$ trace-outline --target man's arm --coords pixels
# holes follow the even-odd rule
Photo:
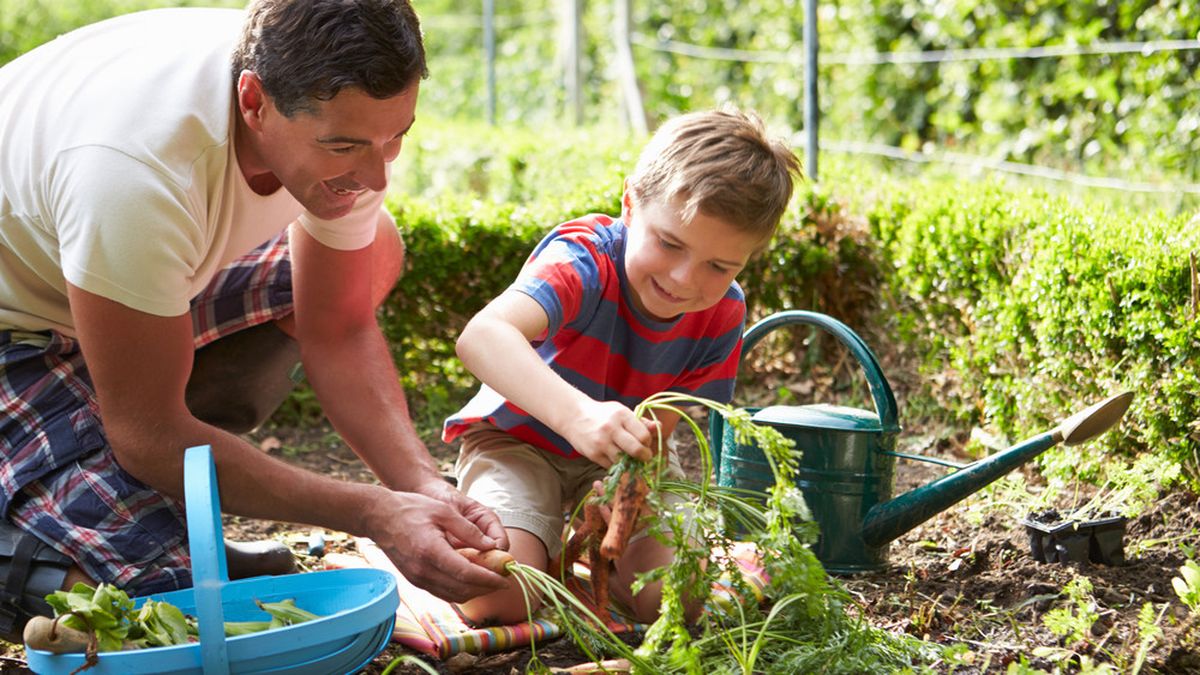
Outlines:
[[[446,537],[465,542],[481,541],[480,531],[451,504],[424,495],[398,492],[380,486],[346,483],[308,472],[266,455],[241,439],[195,419],[184,404],[184,391],[194,356],[190,316],[162,317],[146,314],[70,285],[68,293],[82,350],[92,377],[110,443],[122,467],[147,484],[175,497],[183,497],[182,452],[191,445],[211,444],[218,470],[222,505],[230,512],[252,517],[318,525],[373,538],[392,550],[399,567],[413,582],[447,599],[463,600],[504,585],[503,578],[468,563],[452,551]]]
[[[548,318],[541,305],[523,293],[509,290],[500,295],[470,320],[458,339],[457,352],[464,365],[484,383],[564,437],[577,451],[602,466],[609,466],[625,453],[644,460],[650,458],[651,424],[634,416],[630,409],[615,401],[597,401],[570,385],[545,364],[529,343],[547,329]]]

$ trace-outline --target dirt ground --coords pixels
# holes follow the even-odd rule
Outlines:
[[[1184,490],[1166,494],[1127,526],[1124,548],[1128,561],[1122,566],[1038,562],[1032,558],[1025,529],[999,496],[976,495],[948,509],[891,543],[887,568],[879,572],[839,578],[857,602],[857,610],[875,626],[891,631],[907,633],[964,650],[954,661],[936,665],[937,672],[1000,673],[1021,660],[1045,672],[1080,672],[1080,658],[1114,665],[1112,672],[1132,672],[1140,646],[1138,615],[1145,603],[1152,603],[1161,633],[1145,650],[1144,673],[1200,674],[1200,616],[1188,610],[1174,593],[1170,582],[1186,559],[1181,545],[1200,545],[1200,497]],[[327,428],[303,431],[273,428],[251,437],[269,452],[316,471],[348,480],[372,480],[368,471]],[[1077,574],[1092,581],[1095,619],[1086,637],[1073,643],[1065,642],[1046,629],[1042,619],[1053,609],[1073,606],[1061,591]],[[278,538],[291,544],[304,564],[320,566],[306,551],[309,529],[287,524],[226,517],[226,537],[233,539]],[[463,655],[445,663],[424,659],[441,673],[506,674],[523,672],[531,654],[528,649],[481,657]],[[896,494],[936,478],[947,470],[924,463],[900,461],[897,466]],[[924,435],[923,453],[962,463],[963,435]],[[569,641],[559,640],[540,647],[540,660],[553,667],[569,666],[585,660]],[[396,657],[413,652],[392,644],[362,672],[381,674]],[[0,655],[0,672],[24,672],[21,648],[9,645]],[[328,551],[349,550],[350,542],[335,533],[326,533]],[[449,447],[433,448],[444,468],[449,469],[453,453]],[[1034,490],[1039,482],[1037,470],[1027,466],[1020,470]],[[407,674],[423,672],[414,665],[401,665],[391,672]],[[698,475],[698,461],[684,462],[690,474]]]

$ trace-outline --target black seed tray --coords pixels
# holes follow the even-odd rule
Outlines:
[[[1027,528],[1031,554],[1036,561],[1049,563],[1076,562],[1087,562],[1116,566],[1123,565],[1125,561],[1123,546],[1126,518],[1120,516],[1088,521],[1065,521],[1047,524],[1026,519],[1020,522]]]

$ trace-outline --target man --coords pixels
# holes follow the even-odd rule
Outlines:
[[[382,204],[390,167],[414,119],[420,80],[427,74],[418,21],[407,0],[255,0],[245,14],[233,10],[169,9],[127,15],[72,32],[0,68],[0,455],[0,629],[13,636],[48,592],[77,580],[114,583],[137,595],[191,585],[182,513],[183,451],[194,444],[212,445],[225,510],[251,517],[318,525],[373,538],[413,582],[448,600],[463,600],[503,586],[503,578],[468,563],[451,547],[507,548],[507,538],[495,515],[445,484],[410,423],[405,399],[374,313],[400,273],[404,246]],[[265,418],[291,385],[285,374],[298,357],[330,421],[384,485],[343,483],[276,461],[237,436]]]

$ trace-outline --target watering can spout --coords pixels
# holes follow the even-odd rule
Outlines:
[[[880,546],[897,538],[952,505],[958,502],[1057,444],[1076,445],[1096,437],[1118,422],[1127,410],[1133,397],[1133,392],[1123,392],[1098,403],[1064,420],[1052,430],[1033,437],[987,458],[977,461],[931,483],[874,506],[867,512],[862,531],[862,541],[871,546]]]

